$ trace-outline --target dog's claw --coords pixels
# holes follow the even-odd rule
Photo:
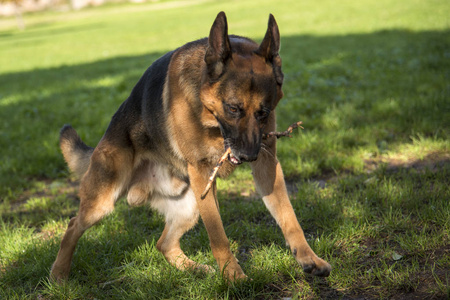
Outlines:
[[[313,262],[310,264],[302,266],[303,271],[306,273],[311,274],[315,268],[316,267],[314,262]]]
[[[331,266],[328,267],[316,268],[315,268],[311,274],[315,276],[322,277],[328,277],[330,275],[331,271]]]

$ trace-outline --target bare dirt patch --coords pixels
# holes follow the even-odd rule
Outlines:
[[[422,159],[402,157],[402,156],[387,155],[369,159],[365,160],[366,170],[370,173],[381,167],[386,167],[387,171],[392,171],[394,172],[400,169],[415,169],[419,171],[429,170],[433,172],[437,172],[440,169],[446,164],[450,164],[450,153],[439,152],[435,152],[429,154]]]

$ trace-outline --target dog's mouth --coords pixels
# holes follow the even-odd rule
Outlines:
[[[234,155],[232,151],[231,152],[228,156],[228,160],[232,163],[231,164],[235,165],[239,165],[243,162],[241,160]]]

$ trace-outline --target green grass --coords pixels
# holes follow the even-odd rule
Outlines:
[[[304,299],[327,298],[444,298],[450,296],[450,239],[450,178],[449,107],[450,91],[450,34],[448,18],[450,6],[446,1],[278,1],[200,1],[110,5],[73,12],[48,12],[25,15],[26,31],[16,29],[15,19],[0,19],[0,299],[106,299],[172,298],[176,299],[281,298]],[[194,39],[206,36],[215,16],[221,9],[227,12],[230,32],[262,40],[269,12],[275,15],[281,31],[285,97],[278,106],[278,128],[283,129],[295,121],[303,120],[305,129],[290,139],[280,139],[278,155],[284,169],[296,213],[314,250],[332,264],[333,270],[329,279],[313,278],[304,274],[292,258],[274,221],[253,191],[249,167],[242,166],[228,180],[219,180],[219,197],[221,213],[233,250],[252,281],[229,287],[218,273],[210,275],[181,272],[168,265],[154,246],[163,228],[163,219],[147,208],[131,208],[119,200],[115,212],[85,234],[77,246],[70,281],[62,286],[48,282],[47,277],[69,219],[77,210],[76,183],[71,182],[57,144],[59,128],[70,122],[87,143],[94,146],[102,136],[112,115],[150,63],[166,52]],[[215,266],[205,228],[200,223],[182,239],[182,247],[193,260]]]

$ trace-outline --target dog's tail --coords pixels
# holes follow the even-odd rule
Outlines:
[[[70,170],[77,176],[80,178],[85,174],[88,168],[90,163],[90,159],[94,149],[86,145],[81,139],[75,130],[69,125],[65,125],[60,132],[60,140],[59,144],[63,154],[64,158],[68,165]]]

